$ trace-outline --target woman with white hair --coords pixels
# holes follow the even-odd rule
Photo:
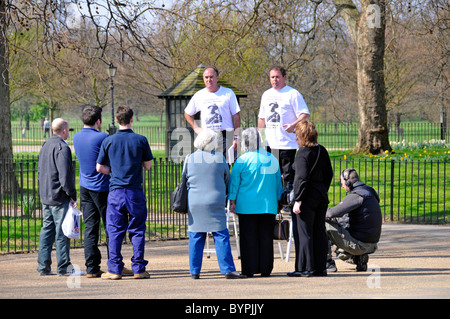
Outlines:
[[[213,234],[216,252],[220,270],[227,279],[246,278],[236,271],[231,251],[230,236],[228,231],[225,210],[227,198],[227,187],[230,174],[229,169],[218,143],[218,134],[208,129],[203,129],[195,140],[194,145],[198,150],[191,154],[186,161],[188,197],[189,237],[189,254],[190,272],[193,279],[199,279],[205,242],[208,231]]]
[[[273,229],[276,215],[278,211],[278,202],[281,198],[282,191],[282,180],[278,160],[271,154],[266,152],[262,146],[260,136],[256,128],[249,128],[242,132],[241,149],[247,152],[238,158],[232,169],[229,191],[230,211],[238,214],[240,231],[240,244],[242,272],[247,278],[259,273],[264,277],[270,276],[273,268],[273,258],[274,254],[273,243]]]

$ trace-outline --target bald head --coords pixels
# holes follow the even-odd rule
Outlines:
[[[65,140],[68,138],[69,132],[69,125],[68,121],[62,118],[56,118],[52,123],[52,130],[54,134],[59,136]]]

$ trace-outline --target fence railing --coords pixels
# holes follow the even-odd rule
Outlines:
[[[49,135],[44,136],[44,131],[39,124],[33,123],[25,131],[17,124],[12,124],[11,130],[12,134],[12,141],[14,152],[39,152],[40,148],[44,142],[48,139]],[[133,130],[137,133],[146,136],[153,149],[160,149],[164,150],[166,135],[165,129],[158,126],[146,126],[134,125]],[[67,141],[69,145],[73,145],[73,136],[82,129],[82,125],[74,125],[70,124],[70,132]]]
[[[356,144],[358,136],[358,123],[331,123],[327,124],[321,123],[315,123],[319,134],[320,143],[328,149],[353,149]],[[437,123],[421,122],[405,122],[396,127],[392,124],[389,129],[389,140],[397,142],[404,140],[408,142],[419,142],[442,139],[441,124]],[[29,129],[23,133],[22,128],[17,124],[12,124],[13,145],[16,152],[38,152],[41,146],[45,140],[43,131],[39,124],[34,123],[29,125]],[[166,140],[166,132],[164,127],[144,126],[141,124],[135,124],[132,129],[137,133],[146,136],[153,149],[159,149],[164,150]],[[67,142],[72,146],[72,138],[75,133],[81,130],[81,125],[71,125],[71,131]],[[450,130],[446,129],[444,136],[446,141],[450,141]]]
[[[444,224],[449,223],[450,190],[449,165],[448,161],[404,161],[367,159],[347,160],[340,158],[332,158],[334,178],[329,191],[330,207],[338,204],[345,194],[340,184],[339,173],[346,168],[352,167],[357,170],[362,181],[374,187],[379,194],[384,222],[421,223]],[[0,253],[37,251],[38,247],[40,230],[42,223],[42,212],[39,194],[39,184],[37,178],[37,157],[30,156],[17,159],[0,159]],[[182,165],[161,159],[154,160],[151,170],[145,173],[143,185],[147,200],[148,215],[146,236],[147,240],[162,240],[187,238],[187,216],[172,212],[170,208],[170,195],[180,178]],[[83,233],[79,240],[72,240],[72,246],[81,247],[83,243]],[[76,183],[78,186],[78,163],[74,161],[76,172]]]

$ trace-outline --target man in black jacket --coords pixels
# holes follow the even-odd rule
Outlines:
[[[379,201],[379,196],[373,188],[361,182],[355,169],[350,168],[344,170],[341,174],[341,184],[348,194],[337,206],[328,209],[326,215],[326,223],[327,235],[331,244],[337,245],[336,254],[339,259],[356,264],[356,271],[367,271],[368,254],[375,252],[381,234],[382,216]],[[331,258],[331,249],[329,249],[327,267],[329,271],[337,271],[334,261]]]
[[[69,133],[69,124],[65,119],[57,118],[52,123],[53,134],[44,144],[39,154],[38,171],[39,188],[40,196],[43,208],[43,221],[40,236],[38,259],[38,272],[42,275],[47,275],[51,274],[51,255],[53,242],[55,243],[58,275],[67,275],[71,273],[69,266],[71,266],[69,253],[70,245],[70,239],[63,234],[62,225],[65,215],[68,210],[69,204],[76,208],[76,202],[77,194],[75,186],[74,173],[71,150],[65,141],[68,137]]]

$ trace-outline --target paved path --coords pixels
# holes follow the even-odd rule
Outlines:
[[[61,299],[71,298],[82,299],[183,299],[189,305],[202,299],[210,300],[227,299],[246,301],[247,300],[317,298],[371,299],[375,298],[450,299],[450,226],[384,224],[378,251],[370,256],[369,265],[372,271],[362,273],[354,271],[354,266],[337,260],[338,272],[330,274],[326,277],[292,278],[285,276],[286,272],[294,270],[294,258],[292,252],[290,262],[280,259],[277,245],[275,244],[276,258],[272,276],[268,278],[255,277],[241,280],[227,280],[219,273],[215,253],[209,259],[205,256],[200,280],[192,280],[189,274],[187,240],[173,241],[148,242],[146,246],[146,257],[149,261],[148,269],[151,275],[150,280],[135,280],[129,277],[116,281],[75,277],[39,276],[36,270],[37,253],[0,255],[0,299],[16,298]],[[71,262],[84,270],[84,249],[71,249]],[[126,265],[130,268],[131,246],[126,244],[123,249]],[[240,270],[240,261],[235,257],[236,266]],[[106,270],[106,259],[101,265]],[[101,250],[105,254],[105,246]]]

